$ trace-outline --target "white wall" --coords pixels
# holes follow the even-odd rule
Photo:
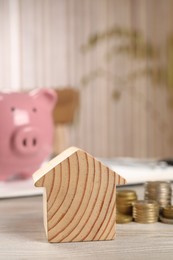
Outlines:
[[[172,156],[173,150],[172,115],[173,111],[168,102],[170,94],[167,85],[167,79],[161,83],[154,83],[148,74],[142,73],[138,75],[143,70],[152,67],[155,74],[157,73],[156,67],[162,65],[166,67],[167,63],[167,49],[168,39],[172,34],[173,21],[172,23],[173,2],[169,0],[165,1],[159,0],[67,0],[0,0],[0,89],[3,91],[7,89],[16,90],[32,89],[38,87],[53,87],[69,85],[79,89],[81,95],[80,112],[73,126],[69,126],[66,130],[69,135],[68,145],[76,145],[87,150],[94,155],[101,156],[136,156],[140,157],[163,156]],[[132,49],[122,51],[121,46],[131,46],[132,33],[137,30],[142,39],[143,48],[139,49],[135,55],[130,54]],[[160,55],[155,59],[151,59],[146,56],[147,48],[147,43],[151,43],[154,48],[159,50]],[[92,41],[88,44],[90,37],[96,34],[101,38]],[[141,39],[135,38],[137,46]]]

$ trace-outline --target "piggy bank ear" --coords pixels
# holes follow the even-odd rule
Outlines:
[[[29,95],[33,97],[36,100],[38,100],[38,102],[46,102],[51,109],[53,109],[55,105],[57,102],[58,97],[56,92],[52,89],[41,88],[43,89],[34,90],[29,93]]]

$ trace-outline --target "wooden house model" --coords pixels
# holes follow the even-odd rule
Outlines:
[[[33,174],[34,183],[36,187],[45,187],[43,200],[44,204],[44,224],[47,236],[49,242],[63,242],[82,241],[105,240],[112,240],[115,236],[116,212],[116,185],[125,184],[126,180],[116,173],[84,151],[75,147],[70,147],[45,165],[44,167]]]

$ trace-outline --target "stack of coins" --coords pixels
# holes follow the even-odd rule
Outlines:
[[[171,191],[172,193],[171,187],[171,183],[166,181],[150,181],[145,183],[145,200],[154,200],[158,202],[160,206],[160,207],[164,207],[171,204]]]
[[[137,195],[135,191],[131,190],[119,190],[121,191],[117,191],[116,196],[116,203],[117,213],[116,222],[119,223],[127,223],[132,221],[133,220],[132,215],[132,210],[133,206],[132,205],[137,199]]]
[[[159,213],[159,206],[157,202],[156,201],[148,200],[138,200],[140,201],[136,201],[133,206],[133,217],[135,221],[135,222],[149,224],[149,223],[153,223],[158,221]]]
[[[133,217],[129,215],[122,214],[118,212],[117,211],[116,218],[116,223],[121,224],[123,224],[128,223],[133,221]]]
[[[169,205],[171,206],[167,206],[162,209],[162,212],[160,216],[160,220],[165,223],[169,224],[173,224],[173,206]]]

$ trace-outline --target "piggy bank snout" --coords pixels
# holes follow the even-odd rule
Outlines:
[[[20,128],[15,132],[13,140],[13,147],[15,150],[16,151],[23,155],[30,155],[34,154],[38,151],[40,144],[39,136],[39,132],[37,128],[29,126],[25,126]]]

